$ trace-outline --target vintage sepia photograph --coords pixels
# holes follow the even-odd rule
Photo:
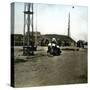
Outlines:
[[[15,3],[11,3],[11,86],[16,87],[28,87],[43,86],[58,85],[79,84],[83,84],[88,83],[88,7],[86,6],[70,5],[50,4],[34,3],[14,2]]]

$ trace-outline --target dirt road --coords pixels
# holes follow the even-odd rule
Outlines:
[[[43,49],[45,55],[40,56],[31,58],[29,58],[24,62],[19,62],[15,63],[15,86],[18,87],[32,86],[55,85],[68,84],[85,83],[87,82],[87,50],[80,49],[82,50],[78,51],[62,51],[62,54],[59,56],[47,56],[47,55]]]

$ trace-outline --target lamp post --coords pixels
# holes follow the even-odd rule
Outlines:
[[[71,37],[70,34],[70,24],[71,26],[70,21],[71,18],[70,17],[70,12],[69,10],[68,17],[68,31],[67,36],[70,37]],[[72,6],[72,10],[74,7],[75,6]]]

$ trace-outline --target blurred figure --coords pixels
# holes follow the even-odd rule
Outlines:
[[[50,42],[48,45],[48,49],[47,53],[50,53],[52,55],[60,55],[61,51],[59,45],[58,47],[57,42],[55,38],[52,38],[51,44]]]
[[[51,44],[52,43],[57,44],[56,38],[52,38]]]

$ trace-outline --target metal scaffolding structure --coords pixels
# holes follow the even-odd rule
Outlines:
[[[26,55],[34,55],[34,42],[33,29],[33,3],[25,3],[24,6],[24,24],[23,35],[24,33],[23,40],[23,54]]]

